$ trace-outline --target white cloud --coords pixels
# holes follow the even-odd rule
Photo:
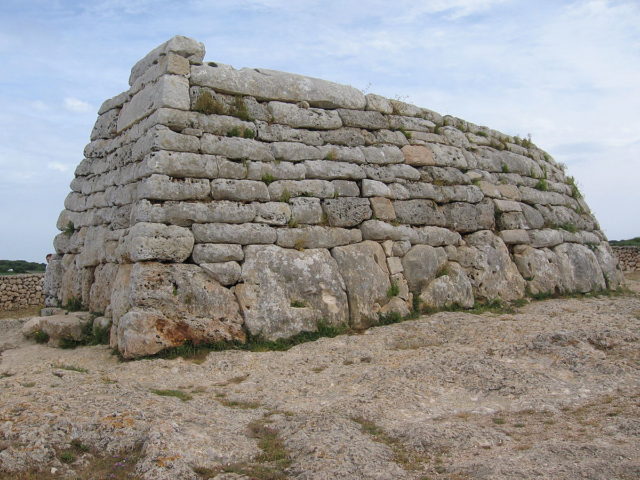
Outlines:
[[[49,162],[47,165],[48,168],[59,172],[66,172],[73,168],[71,165],[62,163],[60,162]]]
[[[79,113],[85,113],[90,111],[91,107],[89,103],[73,97],[68,97],[64,99],[64,107],[68,110],[72,112]]]

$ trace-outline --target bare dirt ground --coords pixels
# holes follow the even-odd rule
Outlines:
[[[374,328],[360,335],[345,335],[300,345],[285,352],[213,352],[196,361],[156,359],[122,363],[104,345],[65,351],[35,344],[19,335],[23,319],[0,319],[0,479],[253,479],[640,479],[640,274],[632,275],[627,286],[636,293],[621,296],[539,301],[519,308],[512,314],[441,313],[389,326]]]

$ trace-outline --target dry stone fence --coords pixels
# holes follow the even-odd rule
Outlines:
[[[0,276],[0,311],[6,311],[35,306],[40,306],[44,304],[43,282],[44,274],[20,274],[14,275]]]
[[[612,249],[617,258],[619,262],[620,268],[624,271],[640,271],[640,247],[634,246],[613,246]]]
[[[128,91],[104,102],[56,226],[62,231],[54,240],[57,256],[48,266],[45,289],[49,306],[77,302],[112,319],[111,342],[126,358],[149,354],[186,342],[244,341],[248,334],[275,339],[317,329],[319,322],[366,327],[388,312],[408,313],[414,304],[436,308],[450,306],[471,307],[477,302],[499,299],[508,301],[543,292],[584,292],[618,287],[622,276],[606,239],[565,169],[530,142],[452,117],[327,81],[265,69],[235,69],[222,63],[204,62],[204,45],[185,37],[174,37],[148,54],[132,68]]]

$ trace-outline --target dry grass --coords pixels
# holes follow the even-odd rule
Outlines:
[[[41,310],[44,306],[34,306],[20,309],[12,310],[8,310],[0,311],[0,319],[11,319],[26,318],[30,317],[39,316]]]

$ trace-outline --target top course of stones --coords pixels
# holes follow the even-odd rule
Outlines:
[[[436,308],[451,306],[470,307],[479,301],[519,299],[527,293],[584,292],[618,287],[622,278],[608,244],[573,181],[551,157],[530,142],[452,117],[327,81],[264,69],[237,69],[204,60],[204,45],[185,37],[174,37],[148,54],[132,68],[129,90],[104,102],[56,226],[62,231],[54,240],[57,256],[49,264],[45,284],[48,305],[81,304],[112,319],[111,342],[126,358],[146,355],[187,342],[245,341],[248,334],[274,339],[316,329],[320,322],[360,327],[375,324],[380,314],[392,312],[408,313],[415,297],[421,305]]]

